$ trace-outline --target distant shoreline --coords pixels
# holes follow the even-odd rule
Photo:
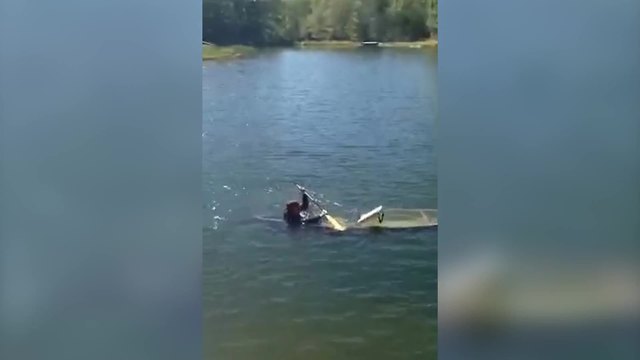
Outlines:
[[[255,53],[258,48],[242,45],[220,46],[214,44],[203,42],[202,49],[202,61],[221,60],[228,60],[246,57]],[[358,48],[363,46],[361,42],[351,41],[302,41],[294,44],[294,47],[305,48],[343,49],[349,49]],[[393,48],[437,48],[438,44],[438,39],[427,39],[425,40],[406,42],[380,42],[372,47]]]
[[[362,42],[352,41],[302,41],[295,44],[299,47],[308,48],[354,48],[363,47]],[[399,42],[378,42],[376,47],[410,48],[432,48],[438,46],[438,39],[426,39],[426,40]]]

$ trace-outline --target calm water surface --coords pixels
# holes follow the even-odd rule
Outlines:
[[[436,52],[416,50],[375,50],[336,51],[288,50],[268,52],[254,58],[228,62],[205,62],[203,68],[203,195],[205,200],[204,267],[205,358],[210,359],[423,359],[436,358],[437,270],[437,234],[435,230],[331,235],[319,230],[288,231],[283,223],[262,221],[255,216],[280,217],[284,201],[300,197],[292,183],[299,182],[323,195],[334,214],[349,217],[380,204],[390,207],[437,208],[434,132],[436,97]]]

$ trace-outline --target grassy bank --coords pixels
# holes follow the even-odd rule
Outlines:
[[[300,47],[307,48],[356,48],[361,46],[361,43],[356,41],[303,41],[296,44]],[[437,47],[439,42],[435,39],[428,39],[424,40],[407,42],[383,42],[379,43],[379,47],[408,48],[416,48]]]
[[[348,41],[330,41],[302,41],[297,43],[297,46],[305,48],[355,48],[360,46],[360,42]]]
[[[437,47],[439,42],[435,39],[427,39],[419,41],[411,42],[395,42],[381,43],[380,46],[383,47],[407,48],[418,48]]]
[[[255,48],[248,46],[241,45],[225,46],[220,46],[209,43],[203,43],[202,48],[202,60],[225,60],[239,58],[252,55],[256,52]],[[356,41],[303,41],[295,44],[300,48],[351,49],[361,47],[361,43]],[[437,47],[438,43],[434,38],[425,40],[409,42],[384,42],[379,43],[379,47],[399,48],[428,48]]]
[[[202,44],[202,60],[221,60],[232,59],[247,56],[252,54],[256,51],[254,48],[247,46],[240,45],[228,46],[219,46],[212,44]]]

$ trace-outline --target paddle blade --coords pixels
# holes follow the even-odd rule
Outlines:
[[[372,210],[362,215],[357,221],[358,224],[369,219],[373,216],[379,214],[382,210],[383,207],[382,206],[378,206]]]
[[[346,230],[346,227],[336,220],[336,219],[329,215],[325,215],[325,218],[329,223],[332,227],[334,229],[338,231],[342,231]]]

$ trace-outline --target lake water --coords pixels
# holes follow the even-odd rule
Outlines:
[[[332,234],[316,229],[289,232],[283,223],[258,220],[257,215],[281,219],[283,203],[300,196],[293,183],[300,183],[322,195],[331,213],[348,218],[379,205],[402,208],[437,208],[437,183],[434,144],[435,137],[437,52],[433,50],[358,49],[354,50],[282,50],[265,52],[256,57],[228,62],[204,62],[203,67],[203,191],[205,211],[203,274],[205,359],[436,359],[437,279],[437,230]]]

